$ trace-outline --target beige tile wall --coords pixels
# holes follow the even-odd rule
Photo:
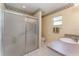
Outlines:
[[[79,6],[74,7],[74,6],[70,8],[64,10],[50,15],[43,17],[42,22],[42,34],[46,39],[47,40],[49,41],[54,40],[60,37],[64,34],[75,34],[79,35]],[[60,26],[60,33],[59,34],[53,33],[53,26],[54,28],[53,24],[52,26],[53,22],[52,20],[54,16],[62,16],[63,18],[63,24],[64,25]]]

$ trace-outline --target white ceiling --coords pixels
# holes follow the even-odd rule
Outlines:
[[[43,16],[47,14],[55,11],[62,8],[63,7],[69,4],[67,3],[6,3],[7,8],[10,8],[8,7],[13,8],[20,10],[21,10],[29,14],[33,14],[34,13],[38,10],[40,10],[38,9],[42,10],[43,14]],[[25,8],[21,7],[23,6],[27,7]]]

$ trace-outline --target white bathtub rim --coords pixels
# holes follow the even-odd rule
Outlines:
[[[75,44],[79,44],[79,40],[78,43],[74,42],[73,39],[69,38],[59,38],[59,40],[66,43]],[[67,41],[70,40],[72,41]]]

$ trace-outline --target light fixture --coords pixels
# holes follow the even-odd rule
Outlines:
[[[26,8],[27,7],[23,5],[22,8]]]

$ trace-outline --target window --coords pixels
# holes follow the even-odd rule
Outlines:
[[[53,25],[62,25],[62,16],[55,16],[53,19]]]

